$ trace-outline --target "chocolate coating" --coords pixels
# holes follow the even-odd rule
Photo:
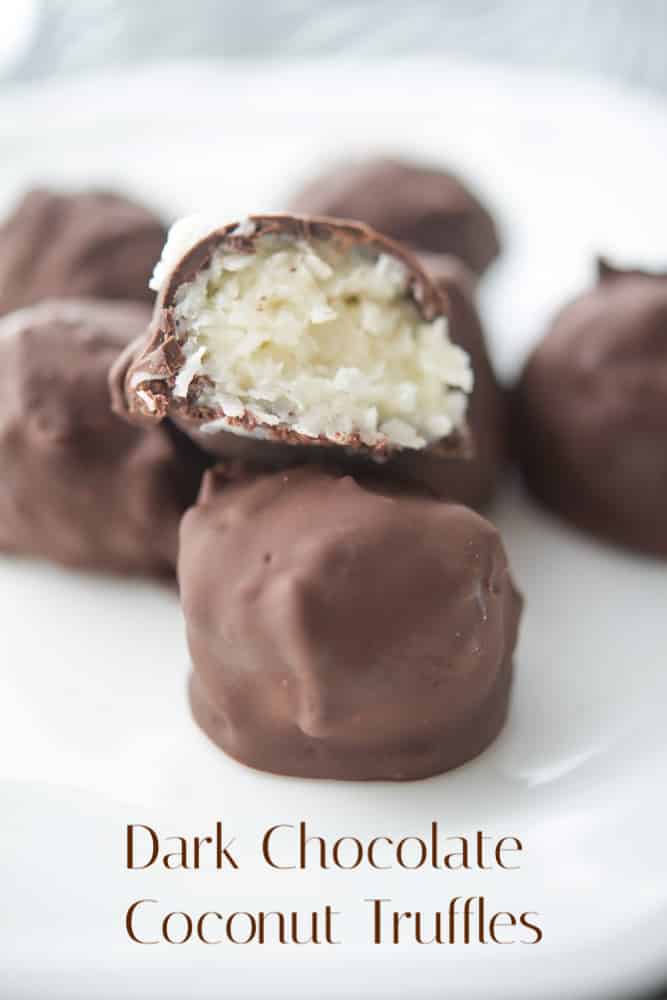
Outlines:
[[[467,419],[472,441],[471,457],[466,461],[445,457],[436,458],[428,451],[424,453],[405,451],[391,458],[387,465],[387,473],[424,485],[434,496],[449,499],[477,509],[485,507],[495,494],[508,460],[508,435],[509,419],[506,395],[497,378],[490,359],[475,299],[475,278],[464,263],[449,255],[420,255],[421,261],[437,287],[446,295],[449,305],[451,339],[470,355],[475,382],[468,404]]]
[[[487,503],[494,491],[504,459],[505,424],[503,401],[488,358],[467,272],[458,262],[432,262],[426,266],[436,268],[437,284],[430,280],[427,270],[413,254],[363,225],[332,220],[295,218],[291,216],[252,216],[257,232],[251,237],[234,235],[237,224],[232,224],[202,240],[183,257],[159,293],[149,333],[127,349],[111,371],[111,388],[114,410],[131,421],[151,425],[168,417],[203,449],[220,458],[244,458],[271,468],[310,463],[344,463],[352,470],[363,470],[372,458],[381,458],[376,471],[426,488],[435,496],[477,506]],[[396,255],[407,267],[415,299],[425,319],[447,315],[451,340],[471,353],[476,382],[469,409],[481,439],[477,443],[466,429],[420,450],[407,449],[387,455],[372,456],[364,446],[340,448],[331,443],[268,427],[265,440],[219,430],[212,434],[200,429],[221,414],[193,404],[192,399],[175,396],[172,389],[184,360],[173,318],[173,302],[177,289],[209,264],[212,253],[222,245],[247,252],[253,240],[271,231],[290,232],[301,238],[336,238]]]
[[[148,282],[166,236],[164,227],[158,218],[146,208],[118,194],[92,191],[73,194],[63,194],[37,188],[26,194],[0,229],[0,315],[51,297],[87,297],[151,302],[153,296],[148,287]]]
[[[206,474],[198,504],[187,512],[182,521],[179,578],[193,668],[190,692],[194,717],[207,734],[230,755],[254,768],[297,776],[361,780],[422,778],[456,767],[480,753],[499,733],[506,715],[521,602],[512,582],[500,537],[493,526],[469,509],[395,491],[384,492],[343,475],[311,467],[234,481],[221,467]]]
[[[529,358],[515,392],[514,431],[525,481],[532,493],[550,509],[585,531],[641,552],[667,558],[667,277],[638,271],[622,272],[601,261],[597,285],[560,311],[548,333]]]
[[[372,158],[355,162],[338,164],[313,179],[294,195],[288,206],[293,211],[309,214],[361,220],[379,231],[420,251],[456,255],[475,272],[481,274],[498,255],[500,244],[493,218],[487,209],[459,178],[449,172],[389,158]]]
[[[150,309],[142,304],[76,300],[51,301],[0,318],[0,550],[42,557],[68,566],[97,568],[129,573],[173,574],[177,557],[178,527],[181,514],[196,496],[205,464],[189,441],[170,428],[143,429],[130,426],[111,413],[107,384],[108,370],[124,346],[149,321]]]

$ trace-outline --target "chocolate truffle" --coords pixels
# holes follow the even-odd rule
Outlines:
[[[431,282],[414,255],[361,224],[287,216],[256,216],[214,231],[198,218],[182,220],[173,228],[154,278],[159,292],[150,333],[119,360],[112,375],[114,408],[135,421],[157,423],[167,416],[206,449],[222,457],[244,456],[278,466],[345,456],[347,460],[385,463],[406,452],[406,476],[447,496],[449,475],[441,475],[440,464],[446,457],[467,455],[469,447],[465,410],[473,382],[468,356],[455,342],[453,302]],[[461,296],[455,316],[470,321],[470,308]]]
[[[552,510],[585,531],[644,553],[667,557],[667,276],[615,269],[601,261],[597,286],[565,307],[528,360],[516,390],[514,431],[525,481],[534,495]]]
[[[467,508],[397,491],[385,492],[347,476],[309,466],[246,479],[229,477],[223,468],[207,473],[198,503],[182,521],[179,578],[193,668],[190,692],[194,717],[211,739],[237,760],[256,768],[296,776],[361,780],[405,780],[423,778],[463,764],[481,752],[498,735],[506,715],[521,601],[513,585],[501,539],[492,525]]]
[[[157,217],[146,208],[119,195],[105,192],[60,193],[38,188],[26,194],[0,229],[0,315],[51,297],[90,297],[108,299],[151,301],[153,296],[148,286],[151,270],[165,240],[165,229]]]
[[[506,393],[499,383],[490,359],[476,304],[474,275],[460,260],[449,255],[430,255],[420,255],[420,259],[437,287],[446,294],[449,305],[449,317],[452,340],[469,354],[474,375],[474,386],[467,405],[467,420],[472,440],[471,458],[466,461],[404,451],[387,463],[387,471],[413,481],[417,479],[435,494],[478,509],[486,506],[495,494],[508,461],[508,410]],[[413,469],[416,460],[420,469]]]
[[[0,318],[0,550],[37,556],[73,567],[87,567],[131,573],[173,574],[177,555],[178,525],[183,510],[195,500],[205,463],[192,444],[171,427],[144,429],[130,426],[111,412],[107,385],[108,369],[122,349],[148,322],[151,310],[142,304],[53,299]]]
[[[293,197],[288,207],[294,211],[363,221],[382,233],[424,252],[453,254],[463,260],[474,272],[481,274],[498,255],[500,246],[495,224],[488,210],[458,177],[447,171],[389,158],[373,158],[336,165],[315,178]]]

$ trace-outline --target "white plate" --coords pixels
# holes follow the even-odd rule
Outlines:
[[[608,998],[655,984],[667,973],[667,849],[665,845],[667,749],[667,572],[665,565],[620,554],[571,533],[537,511],[510,485],[495,510],[527,603],[510,721],[500,740],[482,757],[451,774],[408,785],[307,782],[254,773],[227,759],[193,726],[185,703],[187,656],[176,595],[149,583],[127,583],[9,559],[0,563],[4,659],[0,688],[0,853],[4,885],[0,925],[0,992],[13,998],[222,997],[365,997]],[[504,372],[513,372],[555,306],[590,279],[592,252],[663,266],[667,226],[663,171],[667,156],[666,106],[587,82],[568,82],[468,67],[403,64],[228,71],[183,67],[7,94],[0,101],[0,190],[5,204],[29,181],[120,184],[175,214],[214,203],[226,217],[279,206],[283,191],[327,154],[376,148],[441,158],[461,167],[498,207],[506,233],[507,255],[484,285],[483,304],[495,353]],[[266,826],[302,820],[325,837],[426,834],[435,819],[447,835],[520,836],[525,850],[519,871],[274,872],[259,864],[258,840]],[[155,896],[164,910],[337,909],[343,944],[321,947],[198,945],[140,947],[128,941],[122,921],[130,901]],[[493,910],[539,911],[545,939],[537,945],[373,946],[366,897],[390,897],[400,910],[438,911],[454,896],[484,895]],[[208,833],[217,818],[236,839],[243,866],[236,872],[124,871],[125,824],[148,823],[165,834]]]

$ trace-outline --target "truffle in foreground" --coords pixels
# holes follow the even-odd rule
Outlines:
[[[67,194],[36,188],[26,194],[0,228],[0,315],[51,298],[87,297],[151,302],[153,297],[148,285],[154,262],[158,257],[166,235],[164,227],[158,218],[146,208],[118,194],[92,191]]]
[[[253,478],[236,478],[222,467],[207,473],[198,503],[182,521],[179,576],[192,663],[191,702],[196,721],[224,751],[251,767],[288,775],[359,780],[406,780],[426,777],[456,767],[480,753],[498,735],[506,715],[521,602],[512,582],[502,542],[492,525],[468,509],[398,492],[379,492],[377,487],[310,466]]]
[[[389,158],[373,158],[336,164],[312,180],[293,196],[288,207],[297,212],[360,220],[379,231],[420,251],[452,254],[464,261],[474,272],[481,274],[498,255],[500,246],[495,224],[489,211],[459,178],[447,171]]]
[[[667,276],[634,271],[620,271],[601,261],[597,285],[563,309],[529,359],[517,387],[514,410],[514,434],[525,481],[532,493],[549,508],[584,531],[641,552],[667,558]]]
[[[205,464],[190,442],[172,428],[145,429],[132,427],[111,412],[107,382],[108,370],[126,344],[147,324],[151,309],[140,304],[66,300],[49,301],[0,318],[0,550],[42,557],[65,565],[129,573],[170,574],[175,570],[180,515],[196,496]]]

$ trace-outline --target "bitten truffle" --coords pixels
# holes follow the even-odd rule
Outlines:
[[[435,458],[425,455],[418,456],[408,451],[398,454],[387,463],[387,474],[400,476],[410,481],[417,479],[436,496],[441,496],[477,509],[485,507],[493,499],[508,463],[508,442],[509,420],[507,395],[497,378],[490,358],[475,299],[475,276],[460,260],[450,255],[429,255],[420,255],[420,259],[434,283],[446,295],[449,305],[450,328],[453,341],[469,355],[474,376],[474,387],[469,397],[466,414],[472,442],[470,459],[465,461],[449,458]],[[420,469],[413,468],[416,460]]]
[[[175,570],[179,520],[184,509],[195,500],[205,463],[190,441],[171,428],[144,429],[132,427],[111,412],[107,381],[109,368],[125,345],[149,322],[150,308],[136,303],[116,303],[54,299],[0,318],[0,550],[42,557],[65,565],[131,573],[170,574]]]
[[[308,183],[292,198],[288,207],[293,211],[363,221],[382,233],[424,252],[452,254],[461,259],[476,273],[481,274],[499,254],[500,244],[495,224],[489,211],[459,178],[447,171],[389,158],[373,158],[334,165]]]
[[[534,495],[550,509],[587,532],[638,551],[665,558],[667,554],[667,275],[618,270],[600,261],[598,285],[561,310],[548,333],[530,356],[517,387],[514,408],[514,432],[525,481]]]
[[[431,282],[415,256],[362,224],[287,216],[257,216],[215,231],[196,217],[175,224],[153,280],[159,291],[150,332],[120,359],[112,375],[115,409],[136,421],[153,424],[168,417],[211,453],[226,458],[240,456],[278,466],[329,459],[386,463],[399,454],[410,453],[409,476],[447,494],[449,479],[439,475],[439,462],[446,457],[468,455],[471,450],[465,413],[474,378],[466,352],[457,344],[449,298]],[[461,298],[456,314],[469,323],[470,307]]]
[[[154,263],[158,257],[166,235],[164,227],[158,218],[146,208],[117,194],[95,191],[67,194],[37,188],[26,194],[0,228],[0,315],[48,298],[79,297],[144,301],[149,302],[153,299],[148,283]]]
[[[182,522],[179,576],[193,670],[190,692],[195,719],[213,741],[238,760],[258,769],[296,776],[361,780],[422,778],[456,767],[480,753],[498,735],[506,715],[521,603],[512,581],[502,543],[493,525],[466,508],[396,491],[389,492],[313,466],[250,478],[229,478],[223,467],[207,473],[198,503],[186,513]]]

